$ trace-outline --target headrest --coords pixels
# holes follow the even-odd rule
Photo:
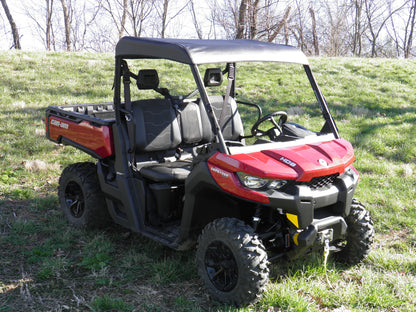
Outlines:
[[[142,90],[151,89],[157,89],[159,85],[159,80],[157,71],[153,69],[147,69],[143,70],[140,70],[138,74],[137,83],[137,87]]]

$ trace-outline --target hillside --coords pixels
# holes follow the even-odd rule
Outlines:
[[[208,301],[199,281],[194,264],[194,252],[175,252],[117,226],[100,231],[84,231],[70,228],[58,209],[56,192],[59,176],[63,168],[71,163],[94,159],[71,147],[58,146],[44,139],[44,109],[50,105],[112,101],[113,54],[1,52],[0,57],[1,76],[0,81],[0,311],[234,311],[232,307],[224,307]],[[360,182],[356,196],[371,212],[377,233],[373,251],[362,265],[349,268],[330,261],[328,275],[331,287],[326,281],[322,258],[318,255],[274,268],[273,277],[262,300],[254,306],[239,311],[413,311],[416,303],[416,60],[338,58],[311,58],[310,63],[336,121],[341,135],[354,145],[356,156],[355,166],[360,173]],[[241,69],[241,77],[247,71],[254,73],[257,80],[247,80],[252,92],[241,95],[257,99],[264,105],[264,111],[269,113],[280,94],[273,93],[274,86],[279,86],[279,91],[294,95],[281,106],[293,113],[293,120],[315,124],[315,114],[296,104],[299,97],[296,86],[284,84],[289,73],[270,66],[246,66]],[[165,70],[172,86],[178,86],[191,77],[178,75],[175,67],[166,66]],[[262,80],[262,71],[275,72],[277,80],[271,84]],[[243,111],[247,120],[253,118]]]

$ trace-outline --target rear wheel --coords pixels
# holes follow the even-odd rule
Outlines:
[[[371,250],[371,246],[373,242],[374,234],[373,222],[369,213],[361,203],[355,200],[353,200],[349,216],[346,219],[348,227],[346,240],[342,242],[339,242],[338,246],[342,250],[334,254],[334,256],[337,261],[352,265],[356,264],[363,260],[368,255]]]
[[[107,224],[110,219],[104,197],[100,189],[96,171],[96,165],[88,162],[72,164],[65,168],[62,173],[59,182],[58,194],[60,205],[64,215],[68,220],[70,224],[76,227],[101,227]]]
[[[223,218],[215,220],[207,225],[202,232],[199,238],[196,259],[199,274],[208,291],[212,298],[221,302],[239,305],[245,305],[253,303],[257,301],[263,291],[268,280],[269,271],[266,251],[261,242],[253,232],[252,228],[246,225],[243,221],[233,218]]]

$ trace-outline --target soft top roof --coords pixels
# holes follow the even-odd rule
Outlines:
[[[161,39],[147,38],[123,37],[119,41],[116,47],[116,56],[127,58],[144,58],[167,59],[188,64],[228,63],[237,62],[282,62],[295,63],[307,65],[308,63],[306,56],[299,50],[295,47],[251,40],[242,39],[234,40],[209,40],[187,39]]]

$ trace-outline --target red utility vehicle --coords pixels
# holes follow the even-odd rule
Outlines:
[[[303,53],[293,47],[246,40],[203,40],[149,39],[125,37],[117,43],[115,59],[114,103],[105,103],[53,106],[47,108],[46,117],[47,138],[55,142],[74,146],[95,157],[96,163],[76,163],[65,168],[59,182],[59,201],[64,214],[74,226],[101,226],[111,219],[123,226],[177,250],[185,250],[197,245],[196,258],[199,273],[210,295],[216,300],[239,305],[250,304],[258,299],[268,280],[268,264],[282,258],[293,259],[324,247],[333,251],[338,259],[352,264],[360,261],[369,253],[374,233],[369,213],[353,197],[358,181],[358,172],[353,168],[354,154],[351,144],[340,137],[337,128]],[[289,63],[301,66],[314,98],[306,107],[316,106],[322,121],[319,131],[312,131],[296,123],[288,122],[287,112],[278,111],[262,116],[262,109],[258,104],[240,100],[237,91],[246,94],[238,83],[236,67],[242,62]],[[179,63],[189,68],[195,83],[194,90],[171,90],[160,88],[158,72],[142,64],[140,70],[134,74],[129,68],[130,64],[143,59],[162,59]],[[250,119],[249,109],[259,115],[246,136],[240,112]],[[276,84],[259,88],[283,88]],[[223,84],[223,74],[228,78]]]

